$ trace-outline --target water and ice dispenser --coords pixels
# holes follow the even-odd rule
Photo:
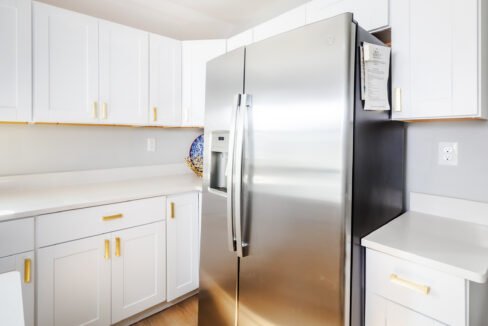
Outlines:
[[[215,131],[211,133],[211,148],[210,171],[210,189],[220,192],[227,192],[226,170],[228,157],[228,145],[229,131]]]

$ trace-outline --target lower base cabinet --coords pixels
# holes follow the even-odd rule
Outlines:
[[[189,193],[173,196],[168,196],[167,201],[168,208],[167,217],[167,300],[170,301],[175,299],[198,288],[199,284],[199,200],[198,193]]]
[[[159,222],[146,225],[38,249],[38,325],[109,325],[122,320],[164,301],[165,297],[165,222]]]
[[[445,325],[421,314],[383,298],[377,295],[368,293],[366,298],[367,302],[366,307],[366,326],[440,326]]]
[[[34,326],[34,286],[35,288],[34,279],[34,251],[30,251],[25,253],[13,255],[8,257],[0,258],[0,274],[14,271],[18,271],[21,275],[22,281],[22,292],[24,311],[24,320],[26,326]]]
[[[166,297],[166,254],[165,243],[166,231],[164,222],[156,223],[120,231],[114,233],[112,239],[115,246],[114,255],[112,259],[112,323],[118,322],[164,301]]]
[[[110,241],[110,235],[102,235],[52,246],[38,250],[38,291],[37,295],[38,315],[38,325],[110,325],[111,318],[110,314],[111,264],[109,253],[106,252],[106,241]]]

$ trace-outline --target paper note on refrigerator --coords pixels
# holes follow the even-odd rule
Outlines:
[[[388,97],[388,85],[390,61],[390,53],[391,49],[389,47],[376,45],[364,42],[361,51],[361,95],[364,102],[364,110],[390,110],[390,107]]]

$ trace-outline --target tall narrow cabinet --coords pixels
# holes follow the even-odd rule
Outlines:
[[[179,297],[198,288],[199,284],[199,236],[200,232],[199,227],[199,206],[198,193],[188,193],[179,195],[169,196],[167,200],[167,268],[167,300],[170,301]]]

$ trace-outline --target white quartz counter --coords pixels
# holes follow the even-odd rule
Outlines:
[[[486,283],[488,276],[488,226],[460,220],[411,211],[406,213],[374,232],[362,239],[362,245],[371,249],[432,268],[453,275],[472,281],[480,283]]]
[[[0,221],[4,221],[14,219],[33,216],[68,210],[127,201],[158,196],[175,194],[193,191],[200,191],[202,179],[192,174],[182,174],[148,177],[123,181],[95,182],[88,184],[42,188],[30,189],[23,190],[19,189],[10,190],[6,189],[0,190]]]

